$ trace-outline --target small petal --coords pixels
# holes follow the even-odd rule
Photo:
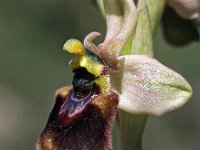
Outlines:
[[[91,32],[85,37],[84,42],[84,46],[89,50],[97,55],[104,63],[105,64],[114,70],[116,70],[120,67],[119,66],[117,59],[118,54],[116,53],[116,49],[120,49],[119,48],[121,42],[120,39],[113,39],[107,42],[104,42],[97,46],[93,43],[93,41],[96,37],[100,35],[100,33],[96,32]]]
[[[176,10],[177,13],[184,18],[189,19],[198,19],[196,18],[200,17],[200,4],[198,0],[168,0],[168,5]]]
[[[98,56],[100,56],[100,51],[96,45],[94,43],[93,45],[93,40],[97,37],[101,35],[99,32],[92,32],[90,33],[85,37],[84,42],[84,46],[89,50],[96,54]]]
[[[101,58],[102,60],[106,65],[114,70],[116,70],[120,67],[117,60],[117,57],[122,49],[126,43],[128,39],[133,32],[135,28],[137,21],[137,10],[135,4],[133,0],[104,0],[103,3],[104,3],[105,13],[107,25],[107,30],[105,38],[103,43],[101,43],[97,46],[91,42],[93,39],[100,35],[99,33],[95,32],[93,32],[87,35],[84,41],[84,45],[87,49],[91,51]]]
[[[165,113],[176,109],[180,107],[188,101],[191,96],[192,90],[190,86],[187,82],[182,76],[170,69],[166,67],[156,60],[152,58],[142,55],[130,55],[126,56],[118,57],[121,64],[121,69],[116,72],[111,74],[111,81],[114,88],[118,91],[120,95],[120,99],[119,108],[134,114],[151,114],[160,116]]]
[[[138,2],[137,9],[138,19],[135,33],[134,33],[132,46],[131,50],[131,54],[135,54],[144,55],[153,56],[153,40],[152,31],[151,22],[149,14],[148,6],[147,5],[146,0],[139,0]]]

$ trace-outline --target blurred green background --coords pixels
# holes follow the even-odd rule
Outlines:
[[[82,40],[86,34],[92,31],[98,31],[105,34],[105,22],[92,0],[14,0],[9,0],[5,1],[1,0],[0,3],[0,150],[34,150],[36,138],[40,133],[46,122],[49,113],[54,102],[54,92],[60,87],[71,84],[71,79],[72,75],[67,63],[73,56],[63,52],[62,47],[66,40],[73,37]],[[155,57],[164,64],[182,74],[191,84],[194,91],[193,98],[182,108],[174,112],[165,115],[161,117],[149,117],[143,139],[143,144],[144,150],[196,150],[200,148],[200,77],[200,43],[193,43],[188,46],[180,48],[173,47],[164,41],[161,30],[159,29],[156,36],[155,47]]]

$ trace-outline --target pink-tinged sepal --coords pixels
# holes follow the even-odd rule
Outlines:
[[[120,56],[119,61],[121,64],[122,68],[115,73],[111,73],[111,81],[114,88],[118,91],[120,99],[119,108],[125,111],[135,114],[151,114],[160,116],[166,113],[177,109],[184,105],[188,101],[192,94],[192,90],[189,84],[181,75],[170,69],[165,66],[155,59],[142,55],[128,55],[124,56]]]

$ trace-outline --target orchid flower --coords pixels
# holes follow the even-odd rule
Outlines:
[[[180,75],[174,71],[164,66],[160,62],[153,58],[153,45],[151,41],[152,37],[151,33],[150,20],[148,15],[143,16],[143,14],[149,14],[145,0],[139,0],[137,7],[132,0],[104,0],[104,6],[107,26],[107,30],[105,38],[103,42],[97,45],[93,44],[93,40],[101,34],[97,32],[90,32],[85,38],[83,44],[79,41],[75,39],[68,40],[64,45],[63,50],[75,54],[75,58],[70,61],[70,66],[74,74],[72,84],[73,86],[64,87],[58,90],[55,97],[56,101],[45,127],[37,142],[37,150],[63,150],[67,149],[74,150],[78,149],[87,150],[108,150],[112,149],[111,136],[113,122],[118,108],[134,115],[139,114],[147,115],[150,114],[159,116],[167,112],[177,109],[187,102],[191,95],[192,89],[185,79]],[[130,51],[129,55],[119,56],[125,51]],[[145,21],[146,27],[141,23]],[[138,54],[130,54],[136,52]],[[143,52],[138,50],[143,49]],[[130,43],[127,42],[131,39]]]

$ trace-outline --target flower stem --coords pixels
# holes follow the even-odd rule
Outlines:
[[[147,115],[133,115],[122,110],[119,110],[119,116],[120,126],[120,130],[124,132],[120,132],[120,150],[142,150],[142,137],[146,122],[147,118]]]

